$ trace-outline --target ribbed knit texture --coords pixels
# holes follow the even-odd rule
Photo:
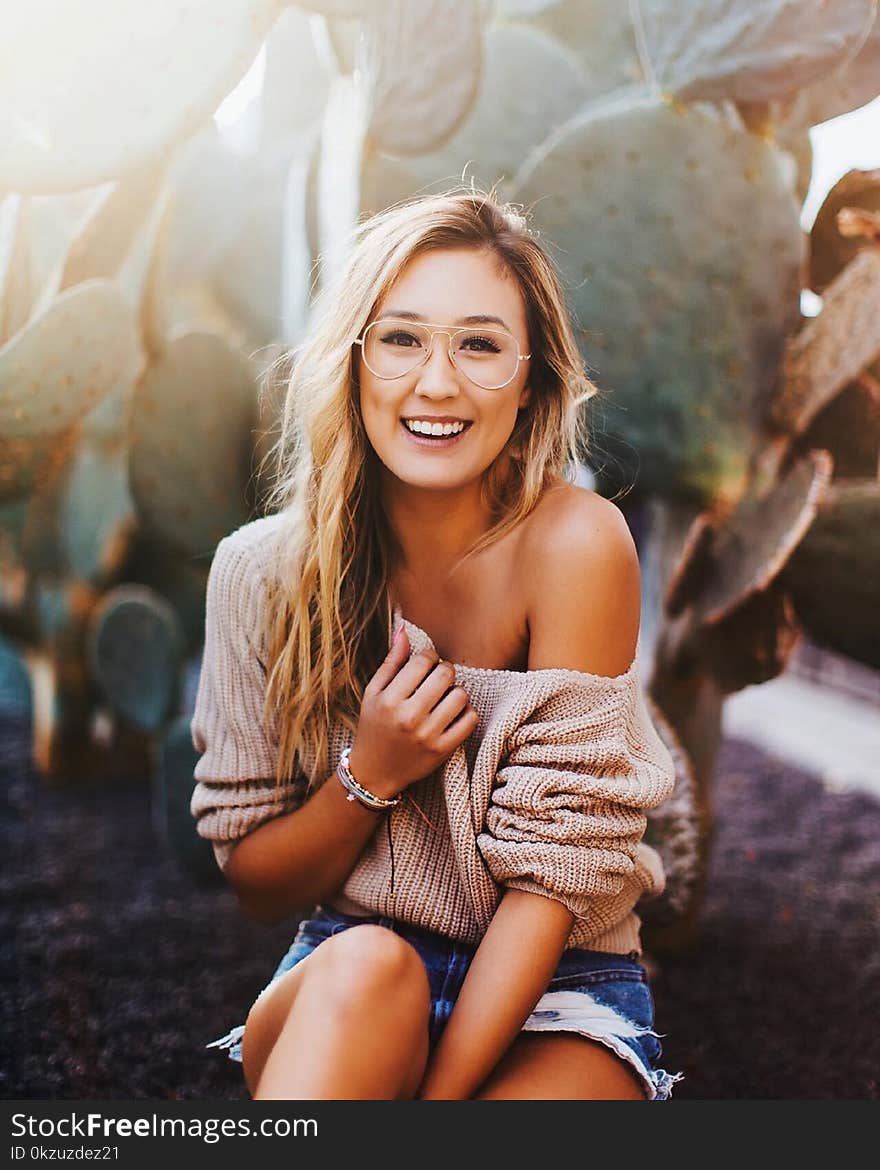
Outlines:
[[[567,945],[615,953],[640,952],[638,898],[662,893],[665,879],[659,855],[643,841],[646,814],[673,792],[674,763],[651,720],[639,681],[639,646],[627,672],[612,678],[558,667],[523,672],[454,664],[456,683],[464,686],[479,717],[478,727],[437,772],[408,787],[400,805],[382,818],[339,894],[332,901],[342,912],[385,915],[474,944],[481,940],[506,886],[531,891],[563,902],[576,916]],[[304,775],[279,788],[273,780],[278,726],[262,724],[266,647],[256,642],[280,516],[249,522],[219,542],[208,578],[204,652],[192,726],[192,742],[199,753],[191,807],[200,834],[213,842],[218,864],[224,868],[236,841],[271,818],[297,809],[306,797]],[[329,730],[331,770],[351,740],[350,731],[335,721]],[[433,645],[428,634],[396,612],[392,636],[402,620],[414,652]],[[313,762],[303,756],[303,773],[310,776]]]

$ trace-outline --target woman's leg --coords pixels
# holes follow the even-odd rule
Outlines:
[[[599,1043],[578,1035],[559,1033],[539,1035],[529,1032],[519,1035],[476,1095],[476,1099],[553,1100],[645,1100],[646,1096],[638,1076],[629,1064]]]
[[[425,967],[417,951],[401,937],[383,926],[367,924],[351,927],[327,939],[264,992],[255,1003],[247,1019],[242,1048],[245,1079],[253,1099],[393,1099],[413,1097],[421,1081],[429,1052],[430,991]]]

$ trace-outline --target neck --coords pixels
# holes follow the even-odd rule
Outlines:
[[[454,571],[456,563],[468,548],[491,527],[491,517],[482,496],[480,481],[475,484],[448,490],[416,488],[407,485],[397,485],[397,489],[386,494],[385,507],[389,520],[403,550],[402,574],[411,580],[420,580],[437,584],[442,577]]]

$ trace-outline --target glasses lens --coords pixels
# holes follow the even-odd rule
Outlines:
[[[430,335],[428,331],[415,323],[392,320],[376,321],[368,327],[364,340],[364,359],[369,369],[377,376],[383,378],[397,378],[408,373],[424,360],[430,344]]]
[[[500,331],[476,329],[471,331],[457,333],[453,338],[453,356],[456,366],[474,383],[486,389],[498,388],[507,384],[515,375],[518,363],[518,349],[515,339],[509,334]]]
[[[512,380],[517,370],[519,353],[515,339],[507,332],[475,328],[471,330],[450,330],[452,358],[457,369],[478,386],[487,389],[501,388]],[[372,322],[364,335],[363,356],[368,368],[379,378],[389,379],[405,376],[425,360],[431,347],[432,330],[416,323],[393,319]],[[445,345],[449,335],[439,331],[438,344]]]

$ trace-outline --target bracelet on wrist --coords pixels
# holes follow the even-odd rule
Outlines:
[[[371,792],[360,784],[351,773],[349,765],[351,747],[346,747],[341,754],[337,769],[337,775],[343,785],[347,790],[347,800],[352,801],[356,800],[372,810],[381,811],[392,808],[400,803],[401,797],[383,798]]]

